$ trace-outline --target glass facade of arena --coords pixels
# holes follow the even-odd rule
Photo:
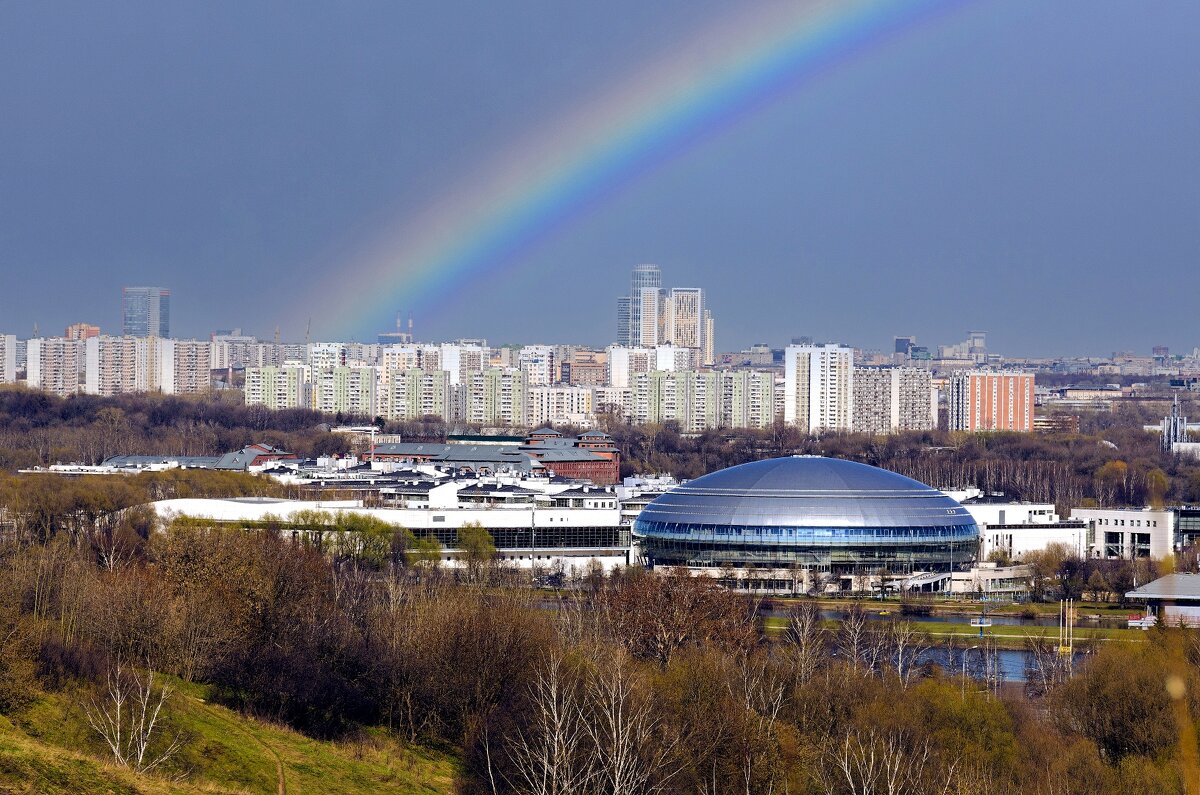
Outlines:
[[[867,569],[903,573],[945,569],[974,560],[978,544],[978,529],[973,523],[949,527],[836,528],[832,527],[737,527],[639,521],[634,528],[642,554],[650,564],[660,566],[718,567],[783,569],[806,568],[826,572],[850,574]]]

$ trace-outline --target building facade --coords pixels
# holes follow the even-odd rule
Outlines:
[[[853,373],[853,401],[854,413],[853,430],[857,433],[884,435],[901,431],[927,431],[936,427],[937,413],[937,394],[934,388],[931,374],[928,370],[903,367],[881,368],[855,367]]]
[[[26,344],[27,385],[31,388],[40,389],[62,397],[77,393],[80,389],[80,377],[84,369],[84,345],[82,341],[51,337],[30,339]]]
[[[169,338],[170,334],[170,289],[158,287],[124,287],[122,297],[123,319],[123,336]]]
[[[786,422],[811,433],[826,431],[851,431],[853,426],[853,348],[834,344],[819,345],[790,345],[785,349],[784,418]]]
[[[1032,373],[975,370],[955,372],[949,380],[949,430],[973,432],[1008,431],[1032,432],[1034,409],[1034,377]]]
[[[261,405],[273,410],[304,408],[309,407],[310,370],[308,366],[298,362],[293,362],[281,366],[247,367],[245,372],[244,398],[246,405]]]

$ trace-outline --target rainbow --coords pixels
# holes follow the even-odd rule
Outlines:
[[[310,305],[325,308],[320,315],[348,332],[391,316],[398,306],[428,316],[455,290],[475,278],[517,263],[530,248],[616,191],[667,161],[842,63],[941,16],[967,0],[835,0],[782,2],[720,21],[656,64],[634,70],[626,82],[547,125],[539,123],[540,133],[502,151],[489,168],[457,186],[368,248],[368,253],[336,268],[332,283],[324,283]]]

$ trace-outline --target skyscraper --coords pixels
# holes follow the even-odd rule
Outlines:
[[[123,287],[123,335],[135,337],[155,337],[166,338],[170,337],[169,313],[170,289],[156,287]]]
[[[644,327],[643,316],[643,307],[650,297],[644,291],[652,291],[656,297],[662,286],[662,274],[659,266],[651,264],[639,264],[632,270],[631,280],[628,345],[633,346],[648,344],[657,344],[657,340],[648,343],[643,341],[642,332]],[[655,323],[658,323],[657,302],[654,303]],[[653,336],[657,336],[656,331]]]
[[[667,321],[666,341],[677,346],[696,349],[699,353],[704,350],[705,322],[704,291],[700,288],[672,288],[669,293],[666,322]],[[697,359],[702,359],[702,353]]]
[[[622,296],[617,299],[617,344],[624,347],[629,347],[633,346],[632,339],[631,314],[632,300],[630,296]]]

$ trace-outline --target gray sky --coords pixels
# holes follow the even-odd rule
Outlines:
[[[968,328],[987,329],[992,349],[1013,354],[1101,353],[1166,344],[1177,350],[1200,345],[1200,315],[1195,311],[1200,255],[1200,2],[974,2],[843,62],[608,193],[528,248],[514,265],[462,284],[450,299],[411,307],[421,339],[484,336],[495,342],[611,342],[616,302],[636,262],[658,262],[667,284],[708,289],[721,350],[808,335],[886,349],[893,334],[914,333],[927,345],[961,340]],[[355,262],[354,252],[395,229],[503,151],[595,96],[638,79],[641,70],[729,12],[730,4],[706,0],[588,3],[535,0],[489,3],[25,2],[0,4],[0,331],[28,335],[35,321],[46,334],[80,319],[119,334],[122,284],[170,286],[175,335],[199,336],[234,325],[268,338],[279,325],[285,338],[300,339],[310,317],[315,337],[351,327],[364,339],[393,321],[387,312],[335,319],[312,287]]]

